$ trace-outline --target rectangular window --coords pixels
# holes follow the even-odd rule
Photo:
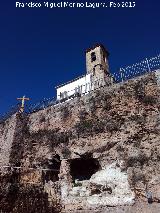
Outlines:
[[[91,55],[91,62],[97,61],[96,60],[96,56],[95,52],[92,52]]]
[[[60,93],[60,99],[63,99],[64,98],[64,94],[61,92]]]

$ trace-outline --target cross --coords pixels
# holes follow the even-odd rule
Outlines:
[[[17,100],[21,100],[22,101],[20,109],[20,112],[24,112],[24,109],[25,101],[29,101],[30,99],[25,97],[24,95],[22,98],[17,98]]]

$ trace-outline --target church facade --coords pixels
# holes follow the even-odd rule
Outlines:
[[[102,44],[97,44],[91,48],[87,49],[85,53],[86,55],[86,74],[83,76],[64,84],[57,87],[56,86],[57,92],[57,100],[65,99],[72,97],[77,94],[81,95],[86,94],[92,90],[93,90],[99,87],[107,85],[109,86],[113,83],[113,79],[109,71],[109,66],[108,59],[109,53]]]

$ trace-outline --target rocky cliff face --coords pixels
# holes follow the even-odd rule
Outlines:
[[[12,144],[14,137],[14,135],[16,127],[17,122],[16,119],[16,115],[14,115],[5,122],[0,124],[0,167],[8,165],[9,163],[10,156]]]
[[[6,154],[1,169],[1,183],[3,190],[0,199],[2,212],[6,212],[4,203],[8,202],[12,187],[16,187],[15,192],[17,199],[12,202],[12,206],[9,211],[21,212],[19,205],[24,207],[23,212],[31,212],[22,198],[22,193],[32,197],[29,202],[30,209],[37,209],[35,206],[35,197],[39,196],[45,204],[42,211],[38,209],[35,212],[55,211],[68,212],[85,212],[126,212],[158,212],[160,197],[160,126],[159,97],[160,91],[159,82],[160,70],[134,79],[123,83],[116,84],[110,87],[102,87],[84,96],[75,98],[26,116],[16,115],[11,118],[0,126],[1,153],[3,154],[2,149],[6,143]],[[6,132],[9,126],[11,127],[8,134]],[[152,203],[148,210],[148,203]],[[36,204],[41,202],[38,198]],[[5,169],[5,165],[10,167]]]

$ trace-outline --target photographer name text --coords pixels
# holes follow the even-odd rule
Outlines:
[[[77,3],[73,2],[39,2],[26,2],[28,3],[20,2],[16,2],[16,8],[27,8],[25,7],[32,8],[51,8],[49,9],[56,8],[93,8],[91,9],[100,8],[132,8],[136,7],[136,2],[128,1],[124,2],[118,2],[111,1],[107,2],[97,2],[99,3],[93,2],[81,2]]]

